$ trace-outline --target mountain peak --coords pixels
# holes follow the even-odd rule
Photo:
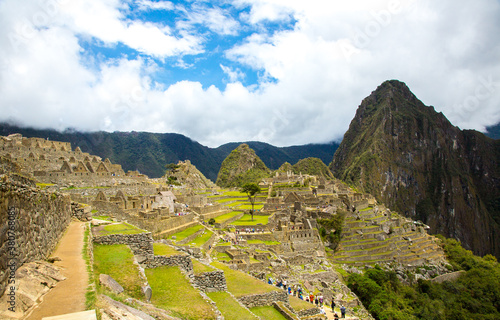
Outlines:
[[[330,167],[336,177],[355,186],[364,192],[373,194],[390,208],[427,224],[431,227],[431,231],[460,239],[465,247],[479,254],[492,253],[500,257],[500,248],[492,244],[498,240],[500,212],[493,199],[499,199],[498,185],[497,160],[498,144],[478,133],[463,131],[452,125],[442,113],[437,113],[434,108],[425,106],[410,90],[404,83],[396,80],[391,80],[383,83],[362,101],[334,157]],[[474,225],[478,227],[471,231],[469,226]]]

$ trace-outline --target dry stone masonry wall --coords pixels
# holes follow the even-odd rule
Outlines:
[[[198,275],[194,275],[193,284],[201,290],[205,292],[209,292],[226,291],[227,287],[225,276],[223,271],[219,270],[216,271],[206,272]]]
[[[71,221],[72,211],[69,197],[56,193],[51,193],[16,182],[12,181],[6,176],[2,176],[0,182],[0,228],[0,295],[4,293],[10,270],[14,272],[25,263],[46,259],[54,249],[62,234]]]
[[[280,291],[274,291],[262,294],[257,294],[245,296],[238,298],[238,299],[245,307],[249,308],[263,306],[272,306],[273,301],[280,301],[288,304],[289,302],[287,293],[282,290]]]
[[[101,244],[109,245],[116,244],[124,244],[128,245],[131,249],[134,255],[138,255],[148,257],[154,255],[153,246],[153,241],[151,233],[141,233],[139,234],[114,234],[103,236],[96,237],[93,239],[94,243]]]

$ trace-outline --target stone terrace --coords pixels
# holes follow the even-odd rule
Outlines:
[[[382,263],[393,261],[408,265],[418,265],[440,261],[444,260],[444,255],[435,238],[427,234],[424,227],[404,218],[396,216],[387,210],[383,211],[368,207],[357,214],[346,215],[343,231],[343,237],[340,243],[340,250],[333,258],[334,263],[357,265]]]

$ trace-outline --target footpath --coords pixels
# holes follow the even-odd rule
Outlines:
[[[53,264],[62,268],[62,273],[67,279],[60,282],[44,296],[42,302],[29,314],[23,320],[40,320],[45,317],[49,317],[84,311],[85,309],[85,295],[88,284],[88,276],[85,262],[82,256],[85,223],[78,221],[72,221],[65,232],[52,256],[61,258]]]

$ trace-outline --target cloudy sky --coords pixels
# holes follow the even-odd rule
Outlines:
[[[277,0],[154,1],[146,0],[0,0],[0,120],[41,128],[118,131],[174,132],[183,134],[210,147],[233,141],[259,140],[281,146],[341,140],[360,102],[386,79],[402,80],[425,103],[444,113],[452,123],[460,127],[481,130],[500,121],[500,0],[356,0],[352,1]]]

